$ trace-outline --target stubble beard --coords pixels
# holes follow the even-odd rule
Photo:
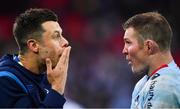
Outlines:
[[[134,74],[140,75],[143,74],[147,74],[148,76],[149,68],[146,64],[143,68],[137,69],[136,69],[132,67],[131,68]]]

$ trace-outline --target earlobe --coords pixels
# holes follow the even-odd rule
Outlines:
[[[28,39],[27,44],[27,45],[30,51],[31,50],[33,52],[37,53],[39,48],[39,46],[36,40],[34,39]]]

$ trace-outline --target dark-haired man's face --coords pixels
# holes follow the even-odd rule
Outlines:
[[[43,34],[42,38],[42,42],[40,44],[39,50],[39,54],[41,61],[43,64],[44,66],[45,64],[45,60],[46,58],[50,58],[52,62],[52,67],[55,67],[56,66],[58,61],[61,56],[64,49],[64,48],[68,46],[68,42],[62,35],[62,30],[59,24],[57,23],[59,22],[51,21],[47,21],[42,24],[42,26],[45,31]]]

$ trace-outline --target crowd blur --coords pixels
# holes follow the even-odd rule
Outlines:
[[[172,43],[172,53],[177,62],[180,66],[180,43],[179,45],[180,37],[180,14],[176,11],[180,9],[178,0],[108,0],[6,0],[0,3],[0,56],[6,53],[17,53],[18,49],[12,34],[12,26],[16,16],[25,10],[29,8],[47,8],[53,10],[59,17],[59,22],[63,30],[64,37],[68,39],[72,48],[68,76],[67,84],[66,88],[65,95],[68,101],[66,105],[67,107],[71,105],[76,107],[93,108],[126,108],[130,107],[131,99],[131,94],[134,86],[137,81],[142,75],[133,75],[130,68],[124,58],[124,55],[122,54],[123,42],[123,36],[124,32],[122,28],[123,22],[133,15],[137,13],[151,11],[157,11],[163,14],[171,24],[174,33]]]

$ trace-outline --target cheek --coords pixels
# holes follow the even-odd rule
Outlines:
[[[58,55],[59,55],[59,53],[61,50],[61,48],[57,46],[59,45],[56,43],[50,43],[45,46],[47,47],[44,47],[41,49],[41,53],[43,57],[47,58],[54,57]]]
[[[129,52],[130,57],[135,57],[138,51],[137,47],[134,46],[130,46],[128,49],[128,54]]]
[[[52,61],[53,67],[55,65],[57,58],[58,57],[56,52],[55,49],[49,48],[45,47],[47,48],[42,48],[39,53],[40,59],[42,62],[43,63],[45,63],[45,59],[48,58]]]
[[[50,58],[58,57],[60,55],[60,51],[62,51],[57,48],[49,48],[45,50],[45,54],[44,54],[46,57],[47,59],[47,57]]]
[[[58,60],[58,59],[61,54],[62,50],[60,48],[56,47],[50,47],[46,49],[46,56],[52,60],[53,61]]]
[[[43,59],[49,58],[52,54],[52,50],[46,47],[42,48],[39,50],[40,57]]]
[[[60,53],[62,48],[60,46],[58,41],[54,41],[54,43],[51,43],[49,47],[51,50],[52,51],[50,51],[52,55],[59,55],[59,53]]]
[[[47,45],[46,43],[46,46],[41,47],[39,50],[39,54],[41,59],[44,60],[47,58],[50,58],[53,64],[56,64],[59,59],[59,58],[62,53],[62,48],[58,45],[60,44],[54,41],[53,43],[52,40],[50,44],[50,41]]]
[[[137,47],[133,46],[135,47],[130,47],[129,50],[129,57],[131,60],[132,62],[133,60],[133,64],[136,65],[144,64],[145,55],[144,54],[143,50],[136,46]]]

